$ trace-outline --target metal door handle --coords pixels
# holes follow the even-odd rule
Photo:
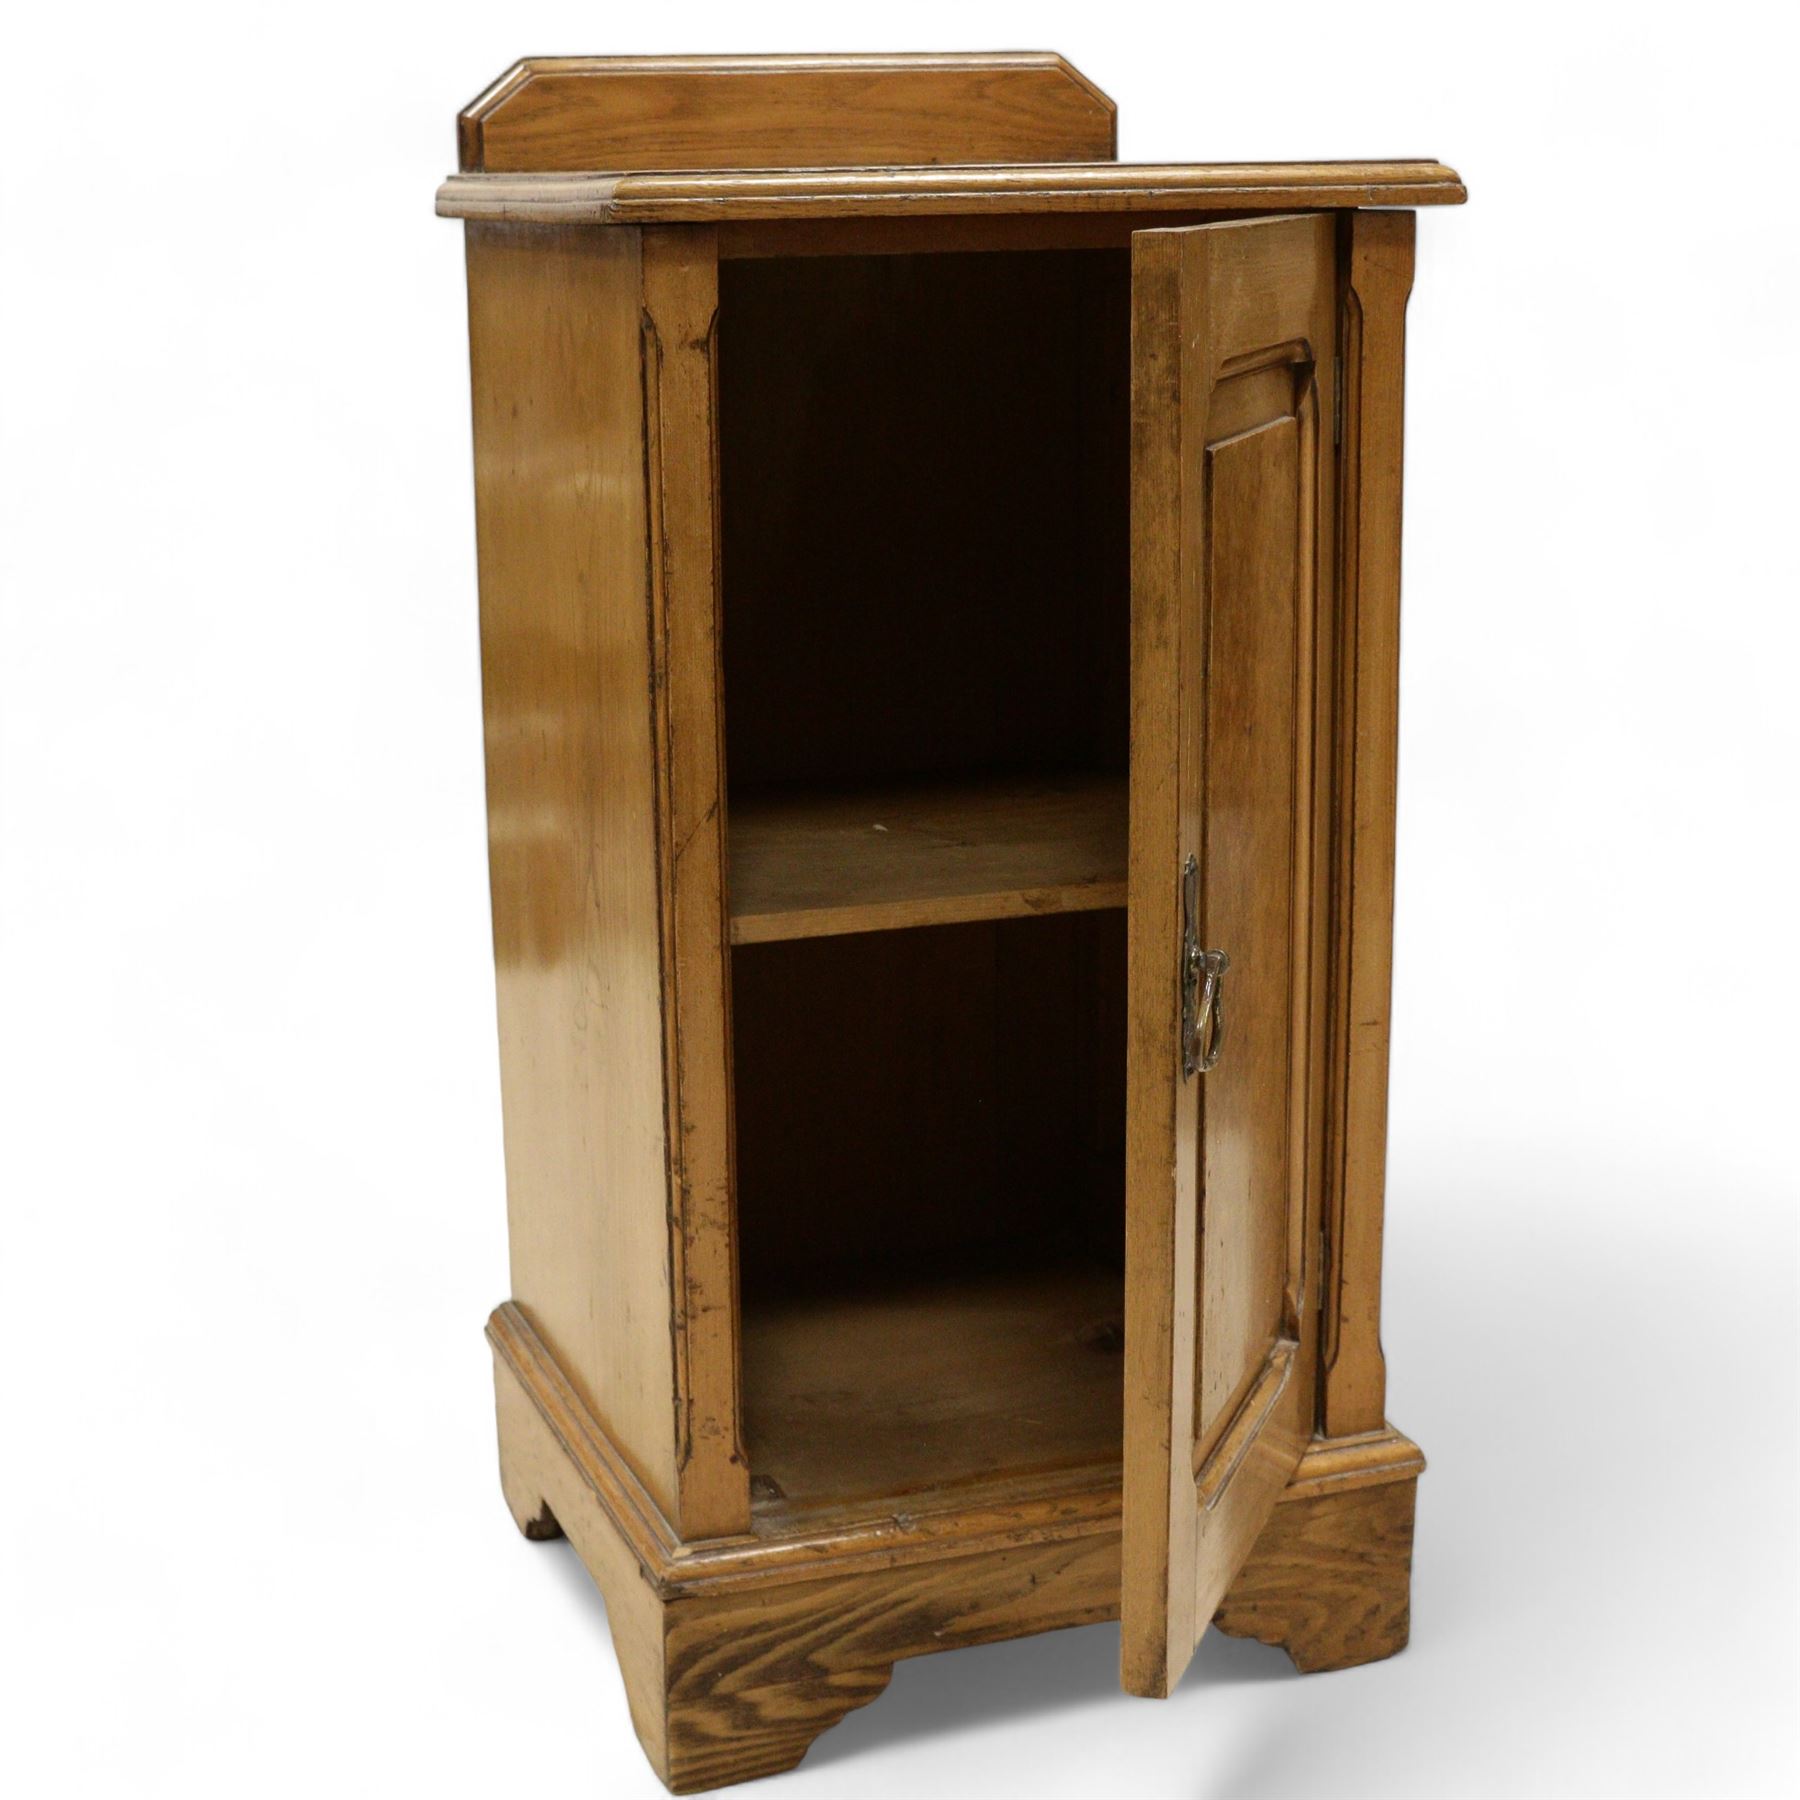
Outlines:
[[[1195,855],[1188,856],[1182,874],[1184,925],[1181,966],[1182,1023],[1182,1062],[1184,1079],[1210,1071],[1216,1065],[1224,1044],[1226,1024],[1223,1006],[1223,980],[1231,962],[1223,950],[1202,949],[1198,933],[1198,864]]]

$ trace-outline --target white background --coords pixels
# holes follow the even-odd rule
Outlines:
[[[1306,1680],[1261,1646],[1213,1638],[1171,1703],[1121,1697],[1110,1627],[903,1664],[887,1697],[826,1736],[782,1792],[827,1796],[1761,1796],[1793,1792],[1795,1641],[1795,353],[1793,52],[1774,9],[1617,7],[914,5],[890,16],[828,6],[340,5],[31,7],[5,26],[0,299],[0,1358],[0,1784],[18,1795],[649,1795],[598,1601],[566,1548],[526,1545],[498,1500],[483,1319],[506,1285],[480,755],[461,232],[431,215],[458,107],[523,52],[1054,46],[1118,99],[1126,159],[1439,155],[1465,174],[1471,205],[1422,215],[1409,392],[1404,746],[1386,1338],[1392,1415],[1433,1458],[1420,1498],[1413,1648],[1391,1664]]]

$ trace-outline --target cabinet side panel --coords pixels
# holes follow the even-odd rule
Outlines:
[[[1359,211],[1348,215],[1342,351],[1344,375],[1342,554],[1337,806],[1339,898],[1334,966],[1333,1154],[1327,1213],[1328,1266],[1321,1427],[1331,1437],[1377,1431],[1385,1424],[1385,1368],[1379,1326],[1386,1148],[1395,851],[1405,310],[1413,279],[1415,219],[1411,212]]]
[[[575,1388],[657,1501],[673,1516],[676,1428],[650,645],[639,241],[636,231],[494,226],[469,229],[468,258],[487,791],[513,1292]]]

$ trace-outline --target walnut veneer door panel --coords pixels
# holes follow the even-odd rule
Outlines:
[[[1258,1535],[1311,1434],[1315,1406],[1323,914],[1315,867],[1325,814],[1320,654],[1333,527],[1331,378],[1336,302],[1335,220],[1315,215],[1139,233],[1133,247],[1133,613],[1126,1451],[1124,1483],[1123,1683],[1135,1693],[1167,1693]]]

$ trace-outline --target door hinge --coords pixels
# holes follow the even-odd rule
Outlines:
[[[1202,949],[1199,934],[1198,864],[1196,855],[1189,854],[1182,871],[1183,932],[1180,975],[1182,1011],[1181,1043],[1183,1079],[1210,1071],[1216,1064],[1224,1042],[1223,981],[1230,960],[1224,951]]]

